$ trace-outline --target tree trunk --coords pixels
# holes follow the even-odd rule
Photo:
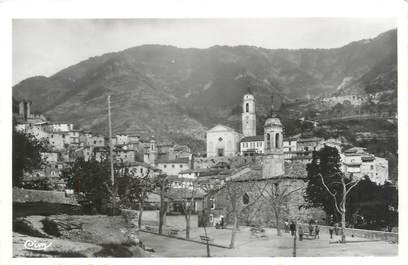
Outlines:
[[[190,213],[189,211],[185,214],[186,226],[186,239],[189,240],[190,238]]]
[[[167,206],[168,208],[167,202],[163,202],[163,207],[162,205],[159,213],[159,234],[162,234],[163,232],[163,226],[165,221],[165,217],[167,212]]]
[[[238,217],[236,211],[234,210],[233,212],[234,220],[233,224],[231,237],[230,248],[234,248],[235,246],[235,240],[238,224]]]
[[[160,203],[159,220],[159,234],[162,234],[163,230],[164,218],[166,214],[167,210],[167,206],[168,206],[164,199],[164,189],[165,188],[161,187],[160,198]]]
[[[207,257],[208,257],[212,256],[210,254],[210,249],[209,242],[207,239],[206,243]],[[206,229],[206,226],[204,226],[204,228],[205,236],[208,237]]]
[[[346,220],[345,221],[346,214],[344,210],[341,216],[341,242],[344,243],[346,242],[345,230]]]
[[[346,198],[347,188],[345,182],[344,177],[342,177],[343,191],[343,199],[340,206],[341,214],[341,242],[344,243],[346,242],[345,230],[346,222]]]
[[[142,216],[144,208],[144,202],[142,199],[139,203],[139,209],[138,224],[138,228],[141,229],[142,225]]]
[[[281,232],[279,224],[280,224],[280,218],[279,209],[275,208],[277,209],[274,209],[275,214],[275,218],[277,231],[277,236],[281,236]]]

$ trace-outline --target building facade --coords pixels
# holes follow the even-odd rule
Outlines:
[[[255,103],[255,99],[253,95],[249,92],[250,93],[245,94],[243,98],[243,102],[242,123],[242,132],[244,136],[244,137],[255,136],[256,136],[256,120]]]
[[[207,131],[207,157],[213,157],[234,156],[239,153],[239,148],[240,134],[233,129],[227,126],[221,125],[217,125],[211,129]]]

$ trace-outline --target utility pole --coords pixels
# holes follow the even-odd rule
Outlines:
[[[109,138],[110,158],[110,166],[111,172],[112,192],[112,213],[113,215],[116,207],[116,193],[114,177],[113,157],[112,135],[111,116],[111,109],[110,98],[111,96],[109,95],[107,99],[108,101],[108,116],[109,134]]]
[[[296,228],[294,234],[293,249],[293,257],[296,257],[296,240],[297,234],[296,236],[297,230]]]

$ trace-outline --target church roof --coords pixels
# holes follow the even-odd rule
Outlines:
[[[236,131],[232,128],[221,124],[217,124],[217,125],[208,130],[207,132],[218,131],[228,131],[236,133]]]
[[[259,141],[263,141],[264,139],[264,135],[258,135],[256,136],[248,136],[241,139],[241,142],[248,142]]]

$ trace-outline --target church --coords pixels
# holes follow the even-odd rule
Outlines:
[[[234,129],[224,125],[219,124],[215,126],[207,131],[207,157],[224,157],[241,155],[246,156],[257,154],[264,154],[267,149],[282,147],[283,143],[282,125],[279,118],[273,118],[273,122],[270,124],[265,123],[264,131],[264,135],[256,135],[256,107],[254,95],[249,91],[243,96],[242,111],[242,133],[236,132]]]

